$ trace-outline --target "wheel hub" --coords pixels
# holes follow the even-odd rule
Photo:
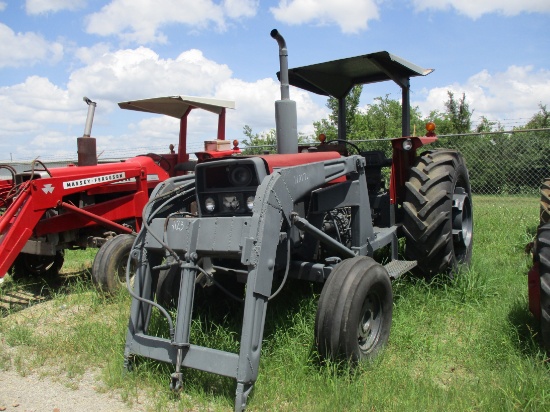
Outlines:
[[[361,352],[368,353],[375,344],[378,338],[379,331],[381,326],[381,313],[382,309],[380,300],[376,294],[368,294],[363,307],[363,315],[358,326],[358,342]]]
[[[463,187],[456,187],[453,195],[452,214],[452,230],[455,253],[456,257],[460,260],[463,256],[470,245],[473,231],[473,224],[471,200]]]

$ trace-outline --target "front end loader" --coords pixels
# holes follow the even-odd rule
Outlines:
[[[136,269],[125,352],[126,366],[130,369],[136,356],[150,358],[175,365],[169,386],[175,391],[183,389],[183,368],[192,368],[236,379],[235,411],[243,410],[258,375],[268,301],[284,295],[284,286],[289,277],[324,284],[319,301],[315,324],[315,340],[319,354],[323,358],[348,360],[355,363],[374,357],[388,340],[391,326],[393,298],[391,281],[413,269],[429,277],[441,272],[451,275],[470,262],[473,238],[473,218],[470,185],[464,160],[458,152],[450,150],[417,151],[437,139],[430,123],[426,137],[409,137],[409,78],[430,73],[386,51],[287,70],[287,42],[274,29],[270,34],[279,44],[281,100],[274,102],[278,153],[256,156],[239,156],[199,163],[193,175],[168,179],[157,186],[144,210],[142,229],[136,238],[127,265]],[[344,99],[354,85],[372,83],[393,79],[403,90],[403,137],[391,140],[393,155],[388,159],[381,150],[363,151],[346,140]],[[197,287],[218,287],[225,292],[228,279],[245,282],[239,351],[233,353],[197,345],[190,337]],[[338,139],[298,153],[296,104],[289,98],[289,84],[318,94],[337,98],[340,102]],[[169,337],[161,337],[149,329],[153,309],[168,323]],[[385,247],[391,257],[386,264],[379,263],[372,256]],[[392,169],[388,189],[382,174],[384,168]],[[398,241],[404,237],[405,259],[399,256]],[[343,146],[356,152],[343,155],[337,150]],[[170,303],[177,309],[176,316],[170,310]]]

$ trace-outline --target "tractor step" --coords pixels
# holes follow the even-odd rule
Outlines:
[[[417,266],[417,261],[394,260],[383,266],[388,272],[391,279],[394,280],[398,278],[405,273],[411,270]]]

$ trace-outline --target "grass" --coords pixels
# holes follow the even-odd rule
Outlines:
[[[390,341],[380,357],[352,371],[346,364],[320,364],[314,347],[313,329],[319,287],[292,282],[268,308],[259,377],[248,403],[251,411],[380,411],[550,410],[550,376],[545,354],[540,350],[537,324],[528,311],[526,274],[530,263],[523,249],[534,236],[538,219],[538,200],[533,198],[474,197],[475,237],[472,267],[451,281],[436,278],[429,282],[407,276],[394,283],[394,314]],[[93,289],[87,270],[93,257],[89,252],[67,254],[65,268],[70,274],[60,284],[52,285],[35,280],[33,286],[4,282],[0,296],[18,288],[38,288],[48,299],[23,310],[6,312],[0,322],[0,350],[0,369],[16,368],[22,375],[32,370],[69,381],[77,379],[93,365],[99,368],[105,389],[115,390],[130,404],[137,402],[152,410],[232,410],[235,385],[234,380],[188,369],[184,374],[184,393],[175,398],[168,389],[171,366],[144,359],[138,360],[132,373],[124,374],[122,367],[124,346],[130,298],[122,293],[108,300]],[[193,341],[226,350],[238,351],[239,324],[231,314],[242,311],[232,300],[217,300],[202,309],[201,316],[195,318],[192,333]],[[163,320],[154,316],[151,327],[165,333]]]

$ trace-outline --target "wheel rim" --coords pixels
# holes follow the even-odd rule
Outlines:
[[[370,292],[366,297],[362,310],[362,314],[358,327],[358,345],[362,353],[367,354],[372,350],[378,340],[383,318],[382,313],[383,311],[381,301],[377,293]]]
[[[130,258],[130,252],[127,252],[122,258],[119,262],[117,269],[117,276],[120,286],[126,286],[126,272],[128,259]],[[135,260],[133,258],[130,263],[130,286],[134,287],[133,286],[135,278],[136,266]]]
[[[458,262],[462,262],[466,256],[472,241],[473,225],[471,200],[464,188],[460,187],[456,187],[453,197],[452,212],[452,230],[454,251],[455,257]]]

